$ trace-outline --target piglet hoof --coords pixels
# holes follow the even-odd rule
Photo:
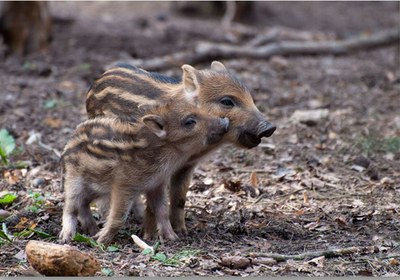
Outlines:
[[[87,232],[88,232],[90,236],[95,236],[99,231],[99,229],[97,225],[95,225],[84,229],[86,233]]]
[[[188,232],[186,226],[184,225],[178,228],[174,228],[175,232],[179,235],[177,236],[187,236]]]
[[[59,236],[59,240],[60,238],[61,243],[66,243],[70,242],[72,238],[75,234],[75,232],[73,230],[65,228],[63,228],[60,233]]]
[[[111,242],[113,238],[109,235],[101,231],[100,231],[95,235],[94,235],[93,239],[94,239],[99,243],[107,244],[111,243]]]
[[[183,219],[183,221],[177,220],[172,220],[172,226],[174,230],[178,235],[182,236],[186,236],[188,232],[185,223]]]
[[[179,236],[172,230],[172,228],[169,230],[167,230],[161,233],[159,237],[160,237],[161,242],[166,242],[164,241],[169,240],[174,241],[179,240]]]
[[[152,241],[154,239],[155,235],[148,232],[145,232],[143,235],[143,239],[148,241]]]

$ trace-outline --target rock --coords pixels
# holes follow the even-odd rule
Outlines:
[[[327,109],[316,109],[314,110],[296,110],[293,114],[290,119],[293,121],[300,123],[303,123],[310,126],[316,125],[316,124],[329,116],[329,110]]]
[[[383,156],[386,160],[394,160],[395,156],[393,153],[388,153]]]
[[[1,209],[0,210],[0,221],[4,220],[5,219],[10,216],[11,216],[12,213],[8,211]]]
[[[309,108],[313,109],[317,109],[322,107],[323,105],[322,101],[321,101],[317,99],[312,99],[307,102],[307,103],[309,107]]]
[[[357,165],[353,165],[352,164],[351,169],[361,173],[362,172],[365,170],[365,167]]]
[[[356,165],[366,168],[368,168],[370,164],[370,161],[365,157],[361,155],[362,156],[358,156],[354,159],[353,164]]]
[[[369,176],[370,179],[374,181],[378,181],[379,179],[379,175],[376,169],[372,168],[368,168],[370,169],[367,169],[366,175]]]
[[[47,276],[92,276],[101,269],[99,261],[95,258],[88,254],[84,253],[73,247],[68,245],[61,245],[45,242],[32,240],[27,243],[25,250],[28,260],[32,267],[40,273]]]
[[[42,178],[37,178],[32,181],[32,186],[35,187],[35,188],[40,186],[44,184],[45,182],[46,181]]]
[[[275,153],[276,147],[274,144],[266,143],[263,143],[259,144],[259,147],[262,148],[265,154],[273,154]]]

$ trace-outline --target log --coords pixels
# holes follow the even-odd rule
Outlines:
[[[150,59],[135,59],[122,61],[125,62],[151,71],[158,70],[174,66],[180,66],[183,64],[193,64],[205,61],[234,58],[268,59],[273,56],[304,55],[320,55],[324,54],[339,55],[343,55],[362,50],[366,50],[400,43],[400,27],[395,28],[381,31],[367,35],[364,34],[350,38],[342,40],[312,41],[285,41],[277,42],[260,46],[253,46],[247,45],[241,46],[226,44],[219,44],[207,42],[201,42],[196,46],[194,50],[178,52],[163,56]],[[106,70],[121,62],[121,61],[117,61],[106,66]]]
[[[75,248],[68,245],[61,245],[45,242],[32,240],[27,243],[25,251],[29,262],[33,268],[43,275],[50,276],[93,276],[98,271],[100,271],[100,264],[97,259],[90,255],[82,252]]]

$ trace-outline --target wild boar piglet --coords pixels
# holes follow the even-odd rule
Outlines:
[[[65,147],[62,157],[65,170],[65,200],[60,237],[64,242],[70,240],[76,232],[78,220],[83,230],[96,237],[99,242],[106,243],[110,242],[123,225],[132,203],[138,195],[144,194],[146,198],[148,216],[154,215],[154,220],[160,238],[174,240],[178,237],[172,228],[169,217],[169,210],[167,196],[168,181],[172,174],[178,169],[193,155],[200,154],[218,144],[228,130],[229,119],[209,115],[192,104],[170,103],[159,106],[152,106],[146,109],[146,113],[137,121],[129,121],[111,117],[101,117],[83,122],[77,128],[73,136]],[[110,200],[110,206],[104,227],[100,231],[93,217],[89,207],[90,203],[98,199],[103,200]],[[146,237],[150,237],[151,233],[145,230]],[[148,220],[146,224],[154,222]]]
[[[182,65],[182,78],[176,78],[145,70],[125,63],[121,63],[103,73],[92,85],[87,94],[86,104],[87,114],[89,119],[105,116],[116,116],[122,119],[133,119],[143,116],[143,111],[139,108],[144,104],[153,104],[162,101],[171,101],[182,104],[190,102],[199,106],[210,114],[216,116],[229,118],[230,123],[229,130],[219,144],[212,148],[215,149],[222,144],[229,143],[241,148],[253,148],[260,144],[263,138],[272,136],[276,128],[256,106],[249,88],[220,62],[212,61],[210,69],[198,70],[189,65]],[[209,149],[205,152],[196,154],[189,158],[187,162],[170,177],[170,217],[173,228],[179,234],[187,234],[184,209],[186,200],[186,196],[194,169],[200,160],[213,150]],[[101,204],[107,205],[107,202]]]

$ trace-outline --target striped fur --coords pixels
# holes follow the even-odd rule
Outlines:
[[[182,79],[177,79],[146,71],[130,65],[124,64],[115,67],[105,72],[99,79],[95,81],[87,96],[86,106],[89,119],[104,116],[112,116],[129,120],[135,120],[145,113],[144,105],[161,103],[171,101],[182,106],[188,101],[198,106],[211,115],[228,118],[230,122],[229,129],[220,144],[229,143],[242,148],[254,148],[261,142],[261,138],[272,135],[259,128],[273,127],[255,105],[249,89],[234,75],[228,71],[222,63],[214,61],[211,65],[211,69],[198,70],[189,65],[182,65]],[[184,207],[192,173],[199,161],[218,146],[214,146],[200,153],[192,154],[187,163],[170,178],[170,187],[171,222],[176,232],[184,234],[187,232],[185,224]],[[156,230],[149,225],[148,231]],[[151,216],[147,211],[145,216]]]
[[[70,240],[76,231],[76,227],[79,219],[83,229],[93,235],[99,230],[90,212],[89,204],[94,200],[109,201],[110,207],[105,226],[96,236],[100,242],[110,242],[121,227],[131,204],[137,200],[141,193],[145,194],[148,206],[153,211],[161,238],[176,239],[177,237],[171,226],[168,216],[166,189],[168,178],[186,162],[191,155],[205,151],[222,139],[226,129],[226,125],[220,118],[209,116],[193,105],[188,103],[183,106],[174,103],[161,106],[154,106],[140,119],[136,121],[127,121],[120,118],[104,116],[85,121],[77,127],[74,134],[65,147],[62,158],[65,168],[65,204],[63,216],[63,227],[60,237],[64,240]]]

